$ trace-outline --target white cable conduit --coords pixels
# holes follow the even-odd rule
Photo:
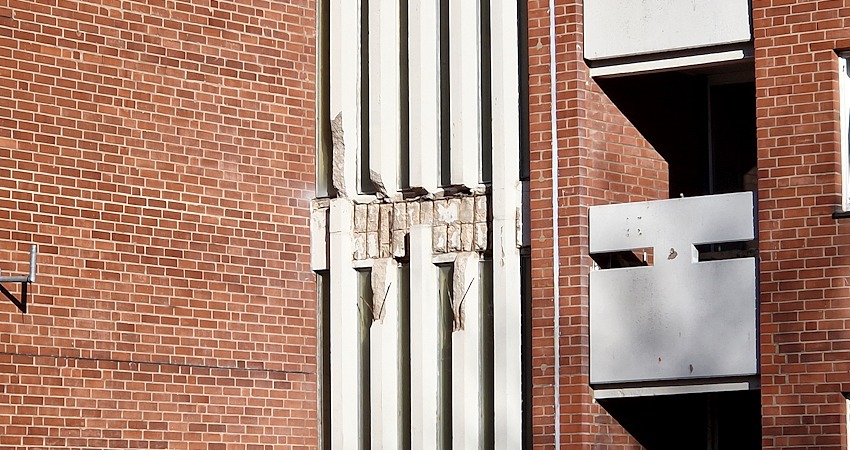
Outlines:
[[[555,397],[554,404],[554,414],[555,418],[554,431],[555,449],[561,449],[560,384],[560,293],[559,270],[559,231],[558,208],[559,199],[558,186],[559,179],[558,162],[559,149],[558,144],[557,121],[557,87],[556,36],[555,29],[556,25],[555,0],[549,0],[549,46],[550,68],[550,98],[551,130],[551,154],[552,164],[551,169],[552,185],[553,257],[554,334],[554,393]]]

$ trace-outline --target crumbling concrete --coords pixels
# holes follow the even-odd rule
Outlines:
[[[344,134],[342,113],[341,110],[331,122],[331,128],[333,148],[332,155],[332,182],[337,191],[339,196],[343,197],[347,197],[345,178],[345,149]]]

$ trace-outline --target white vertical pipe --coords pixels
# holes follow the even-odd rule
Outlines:
[[[330,291],[331,361],[331,421],[332,425],[331,442],[333,449],[356,449],[361,441],[359,416],[361,403],[359,397],[361,376],[358,364],[359,342],[358,334],[359,324],[357,274],[351,265],[351,257],[344,257],[352,254],[352,243],[353,205],[348,199],[332,199],[330,206],[330,238],[331,254],[340,256],[330,259],[331,285]]]
[[[375,260],[372,269],[373,310],[375,318],[380,317],[372,324],[370,337],[371,385],[371,423],[372,427],[371,448],[375,450],[396,450],[400,441],[400,387],[401,377],[399,359],[401,354],[399,346],[400,342],[399,329],[400,329],[398,275],[398,265],[393,258]]]
[[[343,196],[354,196],[357,192],[357,160],[360,144],[360,65],[360,2],[356,0],[330,0],[330,115],[334,140],[333,163],[333,183]],[[341,139],[344,149],[344,154],[336,143]]]
[[[843,53],[838,57],[839,69],[840,105],[839,120],[840,120],[839,129],[841,134],[840,139],[842,172],[843,176],[842,183],[842,209],[846,211],[850,210],[850,69],[848,69],[848,59],[849,55]]]
[[[481,67],[480,43],[481,25],[479,5],[478,0],[450,0],[449,15],[449,41],[451,141],[450,149],[451,157],[451,183],[475,187],[479,181],[479,166],[482,143],[482,134],[481,125],[482,113],[480,105],[481,90],[480,81]]]
[[[401,144],[400,131],[401,116],[400,103],[400,35],[399,0],[370,0],[369,7],[369,102],[370,169],[372,181],[389,196],[393,196],[398,190],[398,176],[399,154]]]
[[[557,62],[556,15],[556,0],[549,0],[549,56],[550,96],[551,146],[552,219],[553,227],[552,239],[553,251],[552,257],[554,321],[553,325],[554,353],[554,389],[555,393],[554,406],[554,437],[556,450],[561,448],[561,413],[560,404],[561,400],[560,377],[560,321],[561,317],[560,302],[560,246],[559,209],[559,173],[558,110]]]
[[[461,328],[452,332],[452,446],[453,450],[478,449],[483,441],[480,431],[483,407],[482,396],[491,394],[482,392],[482,354],[483,348],[481,324],[480,280],[479,271],[480,258],[477,253],[458,253],[454,263],[453,296],[453,304],[456,312],[459,304],[460,317],[455,316],[455,320],[461,320]]]
[[[413,225],[410,230],[410,374],[411,384],[411,444],[413,450],[431,450],[437,448],[439,409],[438,399],[440,382],[439,355],[440,312],[438,282],[438,269],[432,262],[432,232],[430,224]]]
[[[518,24],[517,2],[508,0],[491,0],[491,61],[493,136],[492,209],[493,263],[494,365],[494,425],[496,450],[509,450],[521,448],[522,441],[521,295],[519,243],[522,237],[516,235],[522,212],[519,173],[520,130]]]
[[[440,52],[440,37],[439,0],[409,1],[408,39],[409,81],[409,143],[410,147],[409,164],[410,168],[409,179],[410,186],[423,188],[430,192],[434,192],[439,184],[439,166],[441,139],[441,127]]]

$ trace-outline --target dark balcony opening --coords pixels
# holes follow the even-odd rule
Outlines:
[[[724,450],[729,449],[744,450],[761,448],[761,417],[759,390],[622,398],[600,399],[600,404],[647,450],[668,450],[693,449]]]
[[[669,175],[670,197],[705,195],[755,190],[756,140],[755,90],[751,63],[683,71],[624,76],[596,80],[607,95],[668,163]]]

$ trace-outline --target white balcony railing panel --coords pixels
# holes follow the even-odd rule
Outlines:
[[[653,265],[592,271],[590,277],[590,377],[593,384],[617,383],[752,375],[757,373],[756,261],[753,257],[699,262],[695,245],[753,240],[754,236],[754,207],[752,192],[592,207],[590,211],[590,250],[592,254],[653,248]]]

